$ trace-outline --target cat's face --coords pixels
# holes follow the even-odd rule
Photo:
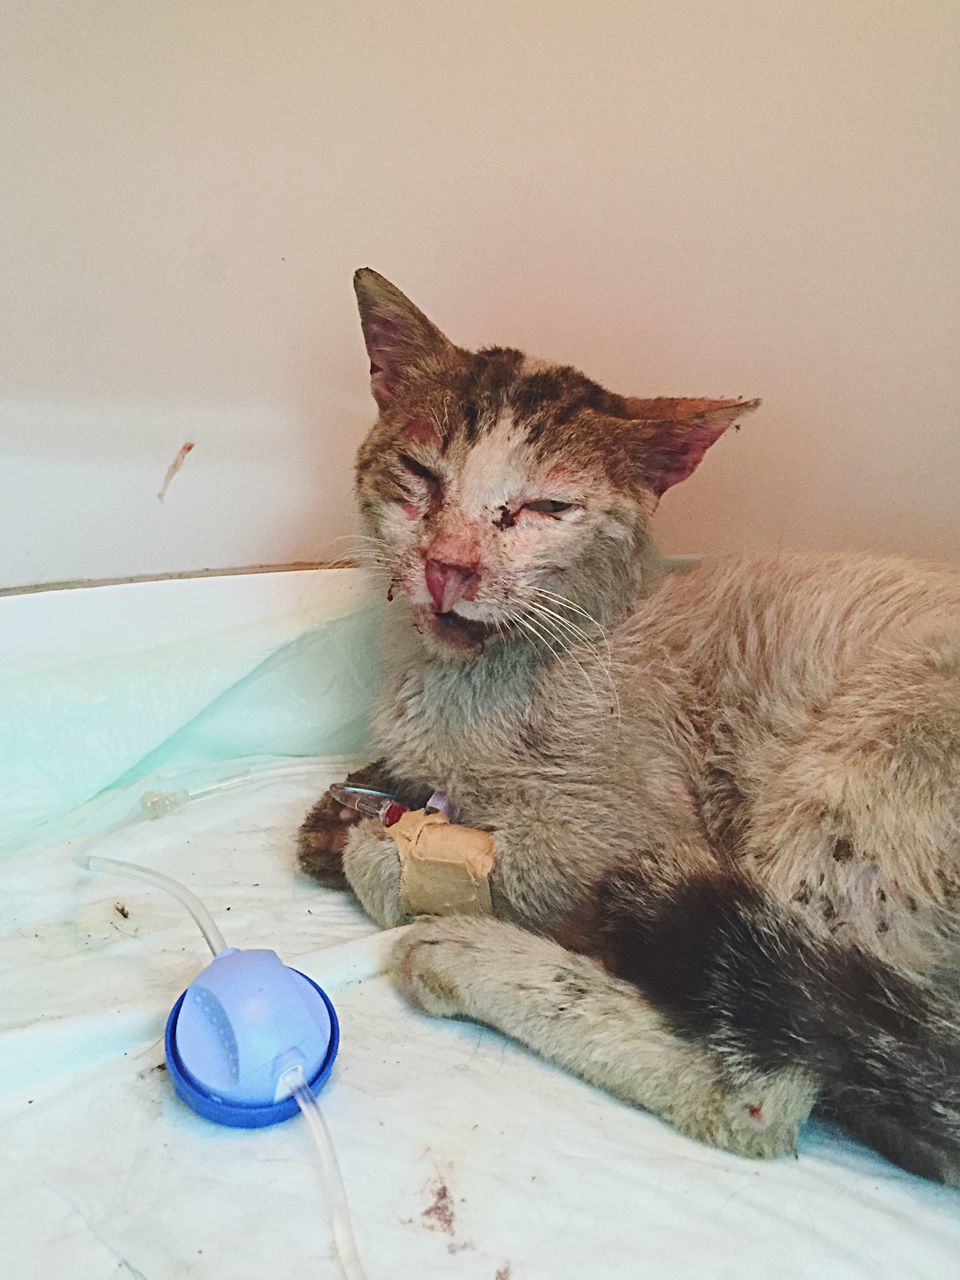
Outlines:
[[[411,605],[414,623],[434,652],[469,660],[492,645],[520,639],[545,651],[571,644],[621,615],[637,592],[640,556],[648,541],[647,523],[662,491],[691,472],[707,448],[751,404],[735,401],[632,400],[610,393],[572,369],[532,360],[518,351],[495,348],[472,354],[453,345],[393,285],[366,269],[355,278],[379,419],[361,448],[356,466],[360,510],[377,557]]]

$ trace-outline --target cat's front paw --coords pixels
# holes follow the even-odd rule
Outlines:
[[[401,866],[396,844],[381,823],[372,819],[364,819],[350,831],[343,859],[343,867],[347,882],[368,914],[384,929],[409,923],[413,918],[404,911],[401,888]]]
[[[298,831],[298,862],[301,870],[325,887],[346,888],[347,884],[343,869],[343,854],[351,827],[360,821],[360,815],[339,805],[328,793],[322,797],[307,815]]]
[[[351,828],[361,821],[360,813],[342,805],[327,791],[306,816],[298,831],[298,862],[301,870],[326,887],[348,888],[343,865],[343,857]],[[349,774],[345,780],[345,785],[383,789],[389,781],[382,761],[364,767]]]
[[[390,972],[395,984],[412,1004],[433,1016],[451,1017],[466,1013],[465,990],[479,957],[475,941],[478,921],[465,916],[421,920],[410,928],[395,945],[391,953]]]

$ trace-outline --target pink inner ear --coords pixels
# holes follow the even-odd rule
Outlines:
[[[393,393],[397,369],[396,350],[400,326],[394,322],[379,316],[368,318],[363,327],[365,343],[370,360],[370,372],[373,391],[378,401],[389,399]]]
[[[395,344],[396,339],[400,332],[400,327],[397,323],[379,315],[375,315],[368,318],[364,327],[367,348],[371,355],[377,350],[388,348]]]
[[[702,420],[671,421],[645,424],[643,434],[649,449],[647,468],[652,488],[658,498],[669,488],[689,477],[700,463],[708,448],[716,442],[730,424],[730,418],[725,415],[720,420],[707,418]]]

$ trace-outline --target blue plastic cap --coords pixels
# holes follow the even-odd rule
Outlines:
[[[285,965],[272,950],[228,950],[220,953],[180,997],[168,1017],[165,1040],[167,1066],[178,1096],[200,1115],[215,1122],[236,1127],[264,1127],[287,1119],[299,1111],[295,1098],[286,1095],[280,1076],[297,1064],[315,1094],[330,1074],[339,1044],[339,1024],[328,996],[308,977]]]

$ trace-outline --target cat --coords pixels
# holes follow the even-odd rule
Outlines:
[[[395,945],[392,974],[411,1002],[432,1014],[480,1020],[697,1139],[748,1156],[794,1152],[799,1128],[814,1108],[910,1171],[960,1186],[960,1030],[955,979],[960,888],[960,568],[844,554],[705,559],[678,570],[657,552],[649,524],[658,502],[757,401],[621,397],[578,373],[498,346],[472,353],[453,344],[393,285],[367,268],[354,278],[378,419],[357,455],[356,488],[367,560],[389,589],[383,683],[372,722],[380,759],[352,780],[381,786],[416,807],[437,787],[451,796],[461,822],[494,832],[493,917],[420,918]],[[299,835],[300,866],[326,884],[348,884],[372,918],[385,928],[405,923],[395,845],[377,821],[354,822],[327,796],[308,814]]]

